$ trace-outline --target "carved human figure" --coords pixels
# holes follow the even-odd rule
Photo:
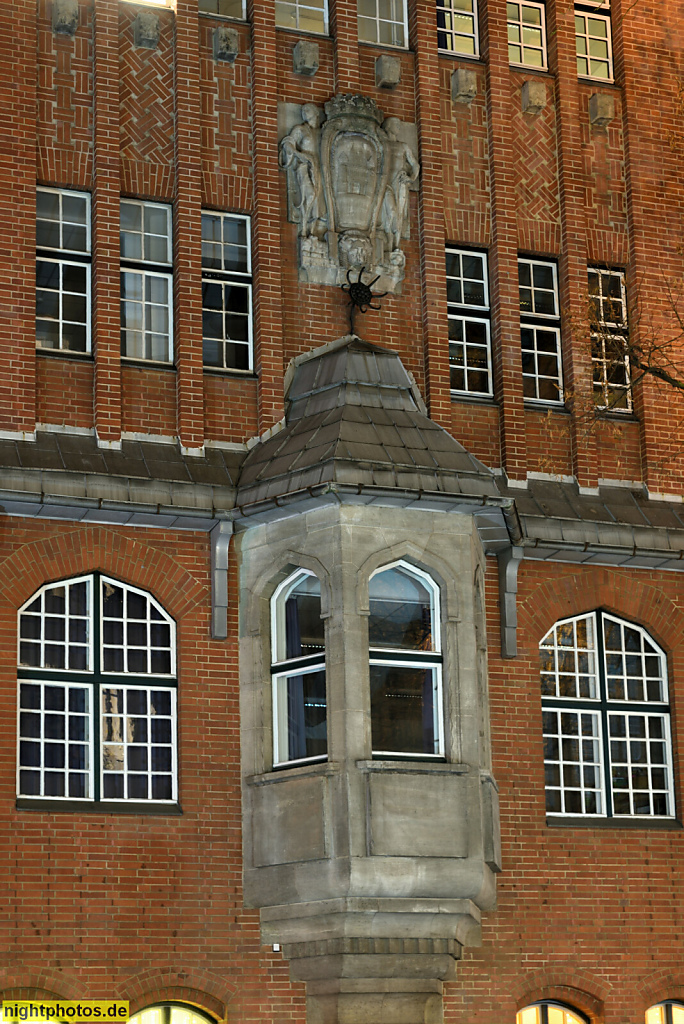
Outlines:
[[[387,145],[388,157],[388,170],[387,185],[382,206],[382,226],[386,233],[391,251],[400,249],[401,238],[408,220],[409,194],[410,185],[418,178],[420,166],[409,146],[398,137],[399,118],[390,117],[384,121],[383,126],[389,140]]]
[[[292,172],[297,186],[298,198],[296,205],[300,236],[306,238],[314,236],[322,239],[326,232],[325,215],[326,211],[320,161],[320,129],[323,119],[323,112],[314,104],[304,104],[302,108],[303,123],[294,126],[290,133],[281,141],[280,162],[282,167]]]

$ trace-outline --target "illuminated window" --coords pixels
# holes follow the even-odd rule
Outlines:
[[[516,1024],[588,1024],[586,1017],[575,1010],[558,1003],[547,1001],[533,1004],[519,1011],[516,1017]]]
[[[144,1009],[131,1016],[129,1024],[216,1024],[215,1020],[207,1014],[202,1013],[195,1008],[177,1004],[161,1004]]]
[[[664,653],[644,629],[603,611],[558,621],[540,643],[540,655],[547,814],[554,815],[588,815],[606,817],[672,817],[674,813],[672,766],[666,659]]]
[[[328,28],[328,19],[327,0],[275,0],[275,9],[276,23],[278,27],[321,34],[327,34]]]
[[[437,13],[438,47],[440,51],[475,57],[479,56],[478,39],[477,0],[437,0]]]
[[[507,2],[508,40],[509,62],[513,65],[543,70],[547,69],[545,22],[545,9],[543,4],[522,0],[518,2]]]
[[[370,658],[371,722],[373,753],[387,757],[408,755],[414,758],[444,756],[442,717],[442,664],[440,630],[439,591],[433,580],[424,572],[400,560],[374,573],[369,582],[369,636]]]
[[[358,0],[358,32],[360,41],[405,48],[408,44],[408,32],[406,0]]]
[[[684,1024],[684,1004],[670,1000],[650,1007],[646,1012],[645,1019],[647,1024]]]
[[[175,624],[150,594],[97,573],[43,586],[19,611],[18,673],[19,677],[19,728],[18,795],[25,798],[82,801],[142,801],[171,802],[177,800],[175,724]]]
[[[274,745],[274,765],[280,765],[327,758],[327,725],[324,621],[321,617],[321,588],[319,579],[307,570],[299,570],[278,586],[271,603],[272,627],[272,658]]]

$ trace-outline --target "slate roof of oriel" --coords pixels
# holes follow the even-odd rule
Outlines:
[[[238,486],[237,504],[243,506],[327,483],[455,494],[477,498],[496,497],[499,493],[493,474],[445,430],[429,418],[417,388],[396,352],[366,342],[352,334],[295,359],[286,377],[287,409],[284,428],[253,447],[242,466]]]

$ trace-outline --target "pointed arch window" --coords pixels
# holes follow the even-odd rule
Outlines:
[[[272,629],[272,655],[274,767],[327,759],[327,716],[324,621],[321,617],[321,587],[319,579],[307,570],[299,570],[280,584],[272,598],[271,607]]]
[[[558,621],[540,643],[541,679],[547,811],[548,815],[583,815],[600,817],[674,817],[674,804],[666,655],[642,627],[600,610],[592,613]]]
[[[106,804],[119,802],[172,803],[177,802],[175,622],[149,593],[98,573],[45,585],[19,610],[18,671],[18,763],[17,794],[22,799]]]
[[[439,588],[427,573],[403,561],[398,561],[375,572],[369,581],[369,633],[372,747],[374,756],[385,757],[435,758],[444,756],[442,695],[442,667],[439,600]]]

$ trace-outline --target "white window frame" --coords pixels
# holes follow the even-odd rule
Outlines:
[[[133,207],[140,210],[142,230],[138,231],[121,227],[121,250],[124,251],[124,235],[140,236],[141,251],[140,256],[121,255],[121,360],[166,365],[174,361],[174,308],[172,261],[173,246],[172,207],[168,204],[121,198],[121,209]],[[129,330],[136,334],[141,333],[143,352],[147,345],[148,336],[166,333],[167,339],[165,358],[160,359],[129,353],[127,334]],[[145,232],[144,220],[146,208],[165,212],[167,230],[165,234]],[[162,305],[167,310],[168,332],[147,330],[147,310]],[[167,304],[149,302],[145,296],[147,280],[165,280],[167,288]],[[124,298],[123,274],[138,275],[142,281],[142,300]],[[142,332],[126,326],[125,302],[131,302],[142,306],[143,316]],[[151,233],[155,238],[166,238],[166,250],[165,259],[160,261],[149,258],[146,240]]]
[[[668,694],[667,660],[664,652],[647,631],[637,624],[600,610],[595,612],[558,620],[540,642],[540,656],[554,665],[549,669],[542,668],[542,712],[555,714],[558,720],[564,714],[590,717],[597,725],[592,738],[598,741],[599,758],[586,764],[598,765],[600,788],[585,785],[582,735],[578,731],[578,760],[564,759],[559,744],[559,758],[545,759],[545,765],[559,765],[559,781],[546,787],[561,794],[561,810],[547,808],[547,816],[554,818],[572,817],[609,818],[621,820],[668,820],[675,817],[672,743]],[[661,722],[661,736],[625,739],[626,746],[642,743],[648,754],[646,760],[631,761],[631,750],[627,760],[613,761],[613,744],[623,742],[611,732],[611,721],[631,717],[648,723],[652,720]],[[665,773],[666,790],[652,786],[636,790],[632,783],[622,788],[613,784],[613,768],[623,765],[648,771],[652,768]],[[664,793],[668,809],[666,814],[634,813],[632,796],[635,791],[648,794],[651,807],[654,794]],[[600,812],[564,810],[566,791],[579,792],[585,808],[585,792],[600,792]],[[624,689],[624,699],[609,696],[610,678],[640,681],[645,699],[631,699]],[[605,651],[605,623],[620,627],[621,647]],[[577,766],[579,786],[565,784],[562,773],[564,764]],[[615,812],[614,798],[626,793],[630,796],[631,813]],[[640,650],[629,650],[624,638],[626,629],[637,633],[640,638]],[[651,761],[653,743],[663,745],[665,754],[665,762]],[[588,640],[586,646],[578,645],[577,638],[577,623],[585,623]],[[609,672],[608,657],[622,657],[622,673]],[[660,699],[648,698],[647,687],[649,682],[660,687]],[[572,643],[558,641],[559,630],[561,638],[569,627],[572,631]],[[562,696],[561,689],[570,687],[575,678],[575,696]],[[594,695],[581,695],[581,679],[594,680],[585,684]],[[642,662],[640,671],[629,671],[628,659]],[[649,674],[652,670],[657,661],[658,674]],[[545,736],[553,737],[557,734],[545,731]],[[561,670],[561,658],[568,662]],[[553,684],[554,693],[548,691]]]
[[[247,342],[225,338],[225,320],[223,327],[224,336],[220,339],[212,338],[202,339],[208,341],[217,341],[222,345],[223,366],[203,361],[205,371],[242,374],[253,373],[254,348],[253,343],[253,298],[251,244],[251,218],[247,215],[207,209],[202,209],[202,217],[220,218],[222,223],[226,220],[241,222],[245,224],[246,248],[246,270],[229,270],[207,266],[202,256],[202,284],[203,288],[202,311],[209,314],[217,311],[204,306],[204,286],[214,284],[242,288],[247,292],[247,316],[248,338]],[[226,351],[229,344],[245,348],[247,352],[247,367],[226,366]],[[202,238],[203,245],[208,240]],[[225,315],[225,305],[222,311]]]
[[[149,592],[98,572],[42,585],[18,611],[17,659],[18,663],[17,712],[17,798],[28,803],[38,801],[73,802],[79,805],[172,805],[178,802],[178,757],[176,707],[176,623]],[[170,741],[154,740],[149,731],[146,741],[137,741],[134,745],[147,747],[148,767],[143,771],[123,765],[124,782],[129,773],[147,776],[147,788],[150,793],[154,774],[166,776],[171,785],[171,798],[109,797],[104,796],[104,749],[108,742],[103,729],[104,714],[102,704],[103,693],[108,690],[143,691],[147,694],[148,720],[153,718],[150,707],[151,695],[155,690],[169,694],[170,714],[160,716],[170,719]],[[148,602],[146,619],[122,618],[124,636],[128,624],[153,623],[168,628],[169,646],[142,645],[147,649],[168,652],[170,672],[132,671],[104,672],[104,621],[117,621],[105,615],[103,594],[108,585],[123,590],[125,602],[128,594],[140,595]],[[87,738],[70,739],[66,729],[64,743],[67,753],[69,741],[88,746],[88,767],[71,769],[88,779],[88,790],[85,796],[69,795],[68,788],[70,766],[66,760],[62,770],[65,791],[64,795],[45,794],[45,777],[44,750],[47,743],[61,741],[46,735],[44,701],[45,687],[82,690],[88,694],[88,713],[70,712],[65,701],[65,717],[72,714],[88,718]],[[22,686],[41,686],[41,728],[39,737],[22,736],[21,713],[36,714],[36,708],[22,705]],[[70,619],[86,621],[87,643],[75,642],[76,647],[87,651],[86,668],[68,666]],[[86,609],[84,613],[71,614],[67,607],[69,588],[76,584],[86,584]],[[60,588],[66,588],[65,613],[45,611],[46,594]],[[41,743],[41,764],[21,763],[21,742]],[[154,769],[151,758],[152,747],[171,749],[171,770]],[[65,648],[65,668],[55,668],[46,663],[46,644]],[[40,772],[40,793],[22,792],[22,771]],[[39,665],[22,664],[21,642],[39,646]],[[50,640],[52,619],[63,623],[64,640]],[[40,624],[36,638],[34,628],[24,636],[23,617]],[[151,620],[150,607],[157,609],[160,618]],[[36,613],[30,609],[39,600],[41,609]],[[123,738],[124,751],[133,741]],[[151,667],[149,652],[146,666]]]
[[[156,266],[172,266],[172,209],[169,204],[124,198],[120,202],[120,207],[136,208],[140,210],[143,227],[140,232],[127,228],[121,227],[122,243],[122,253],[124,248],[123,243],[124,234],[139,235],[141,239],[141,254],[138,258],[127,255],[122,256],[122,263],[127,264],[131,263],[137,265],[143,263],[152,264]],[[167,228],[165,235],[161,235],[155,232],[153,237],[166,238],[166,258],[162,260],[154,260],[146,251],[146,238],[150,233],[144,230],[144,215],[146,208],[164,212],[166,218]]]
[[[552,1000],[545,1000],[530,1005],[517,1012],[516,1019],[516,1024],[589,1024],[588,1019],[574,1008]],[[548,1014],[550,1009],[552,1013]]]
[[[242,21],[246,20],[246,0],[232,0],[240,5],[241,12],[240,15],[229,14],[225,14],[219,10],[215,11],[209,11],[205,10],[200,7],[199,12],[200,16],[206,16],[224,18],[229,18]],[[214,0],[218,7],[221,3],[221,0]]]
[[[530,290],[532,310],[524,310],[520,302],[521,355],[532,355],[534,366],[533,372],[523,370],[523,393],[527,379],[534,382],[534,395],[524,395],[524,401],[528,403],[559,406],[564,404],[563,370],[560,325],[560,309],[557,265],[554,261],[522,256],[518,258],[518,268],[527,267],[529,271],[530,285],[519,284],[519,290]],[[557,375],[539,374],[539,356],[554,355],[558,371]],[[552,271],[552,289],[543,288],[535,284],[534,273],[537,267]],[[540,382],[546,380],[554,381],[557,386],[558,397],[553,399],[539,396]],[[554,312],[550,313],[536,310],[536,294],[547,296],[552,295]],[[541,331],[555,335],[555,343],[553,352],[538,346],[538,335]],[[532,346],[523,343],[523,331],[532,332]]]
[[[380,17],[378,10],[378,0],[373,0],[375,7],[375,15],[358,14],[359,29],[358,34],[361,43],[381,46],[385,48],[408,49],[408,23],[407,0],[400,0],[402,7],[403,21],[397,21]],[[380,37],[380,24],[396,26],[401,24],[403,35],[403,42],[381,42]],[[372,40],[364,38],[361,33],[361,21],[370,24],[375,23],[375,36]],[[392,36],[396,35],[393,29]]]
[[[369,666],[380,666],[402,668],[424,668],[433,672],[433,712],[435,753],[425,753],[409,751],[373,749],[373,756],[381,758],[401,757],[405,759],[425,761],[445,758],[444,704],[443,689],[441,628],[440,588],[431,575],[403,559],[400,559],[377,568],[369,577],[369,602],[371,583],[374,578],[390,570],[399,568],[423,584],[430,595],[431,629],[433,648],[430,652],[413,652],[405,648],[381,648],[369,646]]]
[[[560,329],[552,325],[521,322],[521,354],[531,354],[534,361],[534,373],[527,372],[523,369],[523,384],[526,379],[534,381],[535,395],[524,395],[524,402],[559,405],[563,405],[564,399],[563,374]],[[539,357],[550,355],[555,357],[558,369],[558,376],[553,376],[538,373]],[[558,399],[539,397],[540,381],[549,380],[557,383],[558,393]],[[554,353],[538,347],[538,331],[554,335],[556,340]],[[534,343],[534,348],[523,347],[522,336],[523,330],[532,332]]]
[[[323,7],[316,6],[309,0],[275,0],[276,22],[277,27],[292,31],[300,31],[320,35],[329,35],[329,23],[328,0],[324,0]],[[300,11],[308,11],[319,14],[322,10],[323,16],[323,29],[319,30],[307,28],[301,28],[300,23]],[[280,24],[277,19],[279,5],[292,9],[295,16],[295,20],[296,24],[294,26]]]
[[[60,289],[39,289],[58,295],[59,313],[57,320],[59,327],[59,347],[53,347],[40,344],[36,336],[36,346],[38,351],[48,353],[68,352],[76,355],[89,356],[92,350],[91,251],[91,198],[89,193],[71,190],[51,188],[39,186],[36,194],[50,194],[58,196],[60,215],[58,220],[60,237],[58,246],[37,246],[36,262],[59,264]],[[63,200],[68,195],[84,201],[86,242],[84,249],[74,249],[63,246],[63,227],[66,222],[62,214]],[[62,286],[63,278],[63,267],[78,266],[84,268],[86,285],[85,293],[67,293]],[[63,316],[63,299],[65,294],[85,295],[85,321],[66,321]],[[85,327],[85,348],[72,348],[64,344],[64,326],[71,323]],[[39,317],[36,309],[36,321],[55,322],[52,318],[45,316]],[[39,288],[36,282],[36,301]],[[68,254],[67,258],[62,257],[63,253]]]
[[[458,0],[437,0],[438,42],[439,53],[456,54],[461,57],[479,59],[479,41],[478,4],[477,0],[467,0],[471,5],[471,11],[465,11],[457,6]],[[473,33],[459,32],[453,25],[453,19],[463,15],[473,18]],[[464,51],[457,46],[460,39],[471,39],[473,43],[473,52]],[[452,28],[439,27],[440,13],[443,13],[444,21],[452,19]],[[451,45],[439,46],[440,35],[444,35],[446,39]]]
[[[459,396],[469,396],[489,398],[493,396],[493,384],[489,296],[487,254],[447,245],[445,253],[459,256],[462,265],[462,256],[479,259],[482,265],[482,278],[485,302],[481,304],[466,302],[463,290],[463,282],[471,279],[464,277],[462,272],[459,278],[448,274],[446,280],[460,280],[462,303],[449,302],[447,289],[447,313],[449,321],[461,321],[463,325],[463,366],[458,365],[450,359],[450,366],[463,370],[466,388],[451,388],[452,394]],[[466,327],[467,323],[483,324],[485,327],[486,343],[484,347],[478,342],[476,347],[486,349],[487,373],[488,386],[485,392],[468,388],[468,375]],[[450,340],[450,348],[458,346],[462,343]],[[482,373],[482,367],[472,367],[473,372]],[[484,313],[484,316],[472,316],[471,311]]]
[[[555,261],[537,259],[528,257],[518,257],[518,266],[527,265],[530,269],[530,276],[533,306],[535,306],[535,292],[542,292],[547,295],[551,290],[554,298],[554,313],[539,312],[535,309],[523,311],[521,305],[521,316],[532,318],[557,321],[560,315],[559,310],[558,269]],[[539,288],[534,285],[534,267],[540,267],[551,269],[553,277],[553,290]],[[521,288],[527,286],[520,285]]]
[[[317,579],[316,574],[306,569],[298,569],[279,584],[271,598],[271,671],[273,754],[273,766],[279,768],[328,760],[329,753],[300,758],[289,758],[287,712],[287,680],[291,677],[323,672],[326,680],[326,724],[328,719],[326,649],[312,655],[279,658],[279,653],[286,641],[286,625],[285,608],[288,597],[303,580],[309,578]]]
[[[589,292],[589,299],[591,316],[590,329],[592,348],[592,360],[594,396],[597,407],[621,414],[629,414],[632,410],[631,369],[626,343],[628,335],[627,303],[625,279],[625,272],[620,270],[589,266],[588,275],[591,282],[591,275],[597,275],[600,290],[596,293]],[[624,349],[624,358],[620,362],[624,369],[625,384],[608,381],[609,365],[616,365],[619,361],[609,358],[606,352],[606,343],[613,344]],[[612,277],[619,277],[621,296],[619,300],[604,294],[603,282]],[[618,301],[622,308],[622,318],[618,321],[607,319],[604,313],[604,300],[614,303]],[[610,404],[608,400],[609,388],[625,395],[625,405]]]
[[[545,5],[531,0],[510,0],[507,4],[507,24],[509,28],[514,25],[518,27],[519,43],[509,39],[509,62],[511,66],[544,71],[548,71],[547,42],[545,16]],[[523,42],[524,23],[523,16],[523,8],[535,9],[541,13],[541,26],[532,26],[535,28],[539,27],[541,31],[542,47],[527,45]],[[542,58],[542,64],[529,63],[524,60],[520,61],[510,60],[510,45],[517,45],[521,47],[524,59],[525,49],[541,52]],[[518,7],[518,14],[516,19],[511,18],[509,10],[511,3]]]
[[[612,43],[611,20],[610,15],[601,14],[597,12],[585,10],[575,6],[575,32],[576,44],[579,39],[585,39],[586,54],[580,54],[577,50],[578,77],[594,81],[613,82],[613,62]],[[594,57],[589,52],[591,39],[598,39],[607,42],[607,59]],[[591,36],[589,32],[589,18],[604,22],[606,26],[606,37]],[[607,75],[602,75],[591,74],[591,59],[607,65]],[[577,31],[577,21],[580,17],[584,20],[584,32]],[[587,72],[581,70],[579,66],[581,58],[587,60]]]

